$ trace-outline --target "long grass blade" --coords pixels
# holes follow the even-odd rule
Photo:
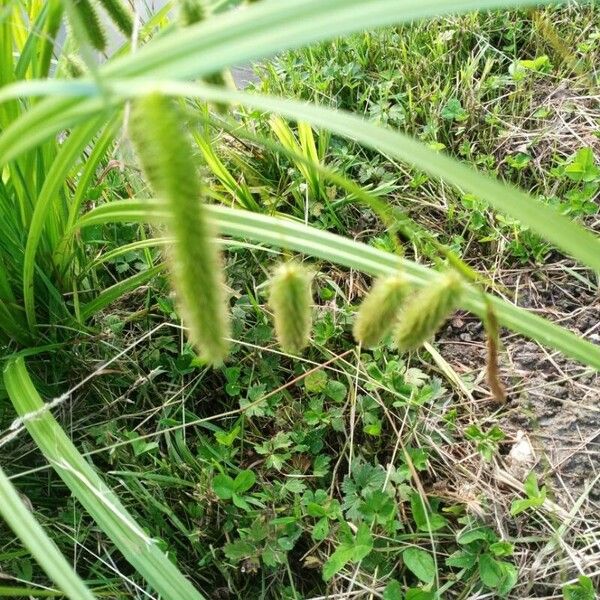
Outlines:
[[[94,596],[69,564],[60,551],[25,505],[19,496],[17,491],[2,469],[0,467],[0,514],[30,552],[46,573],[71,600],[94,600]]]
[[[427,267],[356,241],[311,227],[291,219],[271,216],[220,206],[208,206],[208,210],[219,233],[264,244],[270,247],[299,252],[375,276],[393,275],[401,268],[410,284],[420,288],[430,284],[441,276]],[[459,305],[485,320],[490,302],[501,325],[526,336],[600,371],[600,348],[565,329],[491,294],[484,294],[477,288],[468,286]],[[77,225],[81,227],[116,222],[142,222],[155,219],[165,220],[169,216],[160,209],[160,204],[149,200],[142,201],[132,200],[103,205],[83,216]]]
[[[532,6],[543,3],[538,0],[296,0],[289,2],[268,0],[253,5],[242,11],[229,11],[184,29],[173,35],[154,40],[133,54],[120,56],[98,71],[107,85],[109,78],[140,76],[165,77],[180,79],[199,78],[232,66],[271,56],[280,51],[374,27],[410,22],[422,18],[440,16],[450,13]],[[58,121],[66,122],[68,109],[72,109],[80,120],[84,119],[84,112],[101,110],[107,106],[107,97],[93,106],[75,107],[72,99],[50,99],[35,106],[20,120],[6,129],[0,137],[0,161],[4,155],[6,161],[50,135],[51,125]],[[0,91],[0,103],[5,96]]]
[[[414,285],[421,287],[441,276],[428,268],[408,260],[401,260],[395,255],[340,236],[308,227],[300,223],[223,207],[212,206],[211,211],[214,216],[217,228],[221,233],[307,254],[373,275],[390,275],[397,272],[399,260],[402,268]],[[460,305],[483,319],[487,313],[486,298],[491,304],[500,324],[552,348],[558,349],[567,355],[600,371],[600,348],[567,330],[495,296],[482,294],[478,289],[469,286]]]
[[[34,281],[34,275],[36,263],[36,255],[52,206],[60,192],[64,180],[88,142],[89,138],[93,135],[100,125],[99,121],[93,120],[92,122],[73,132],[56,157],[49,170],[37,200],[29,228],[23,266],[23,284],[24,304],[28,323],[32,329],[36,324]]]
[[[289,100],[261,95],[230,91],[202,85],[173,83],[172,93],[184,96],[191,96],[194,89],[211,89],[202,97],[212,101],[239,102],[247,106],[281,114],[293,119],[308,122],[359,142],[416,167],[484,200],[493,208],[515,218],[548,241],[600,273],[600,239],[589,231],[561,214],[555,209],[543,203],[515,187],[504,184],[430,148],[409,136],[370,123],[359,117],[346,112]],[[169,86],[158,85],[167,94]]]
[[[85,320],[102,310],[124,295],[137,289],[141,286],[149,281],[165,268],[164,264],[160,264],[140,272],[109,287],[104,290],[93,299],[82,307],[80,313],[81,318]]]
[[[0,586],[0,597],[21,598],[50,598],[63,597],[63,592],[56,590],[50,590],[42,588],[29,588],[13,586]]]
[[[492,207],[515,218],[548,241],[596,271],[600,273],[600,239],[584,228],[561,214],[553,207],[546,205],[522,191],[487,176],[451,158],[436,152],[409,136],[370,123],[359,117],[346,112],[280,98],[227,90],[202,84],[172,82],[151,82],[139,81],[113,82],[113,91],[125,96],[136,96],[158,91],[169,95],[200,98],[211,101],[237,103],[272,112],[294,119],[308,122],[354,140],[407,163],[475,195],[485,201]],[[102,92],[90,82],[87,93],[92,96]]]
[[[4,372],[4,380],[8,394],[22,422],[48,461],[78,500],[129,562],[164,599],[171,600],[205,600],[202,596],[158,547],[155,541],[148,536],[128,512],[111,489],[105,484],[88,462],[81,455],[52,415],[38,393],[29,375],[23,357],[9,361]]]

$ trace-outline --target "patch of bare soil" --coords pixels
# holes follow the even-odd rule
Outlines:
[[[600,373],[565,358],[532,342],[504,332],[502,338],[504,349],[500,358],[501,373],[510,398],[500,414],[500,424],[510,443],[503,448],[506,452],[523,436],[530,440],[533,451],[533,464],[558,503],[568,511],[584,493],[585,512],[600,514]],[[519,271],[504,273],[502,283],[506,297],[585,337],[593,343],[600,344],[600,298],[585,272],[578,272],[580,279],[573,278],[571,267],[564,264],[556,264],[529,274]],[[496,409],[485,384],[485,364],[486,350],[483,327],[476,317],[459,315],[450,322],[437,345],[441,353],[451,366],[473,386],[473,396],[483,401],[476,408],[483,413]],[[522,481],[525,474],[517,469],[512,472]],[[511,456],[506,456],[507,469],[511,470]]]

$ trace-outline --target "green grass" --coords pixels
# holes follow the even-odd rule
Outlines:
[[[403,272],[413,291],[430,287],[442,271],[454,269],[465,282],[461,306],[483,323],[495,343],[494,322],[599,371],[599,346],[538,315],[512,305],[503,286],[490,283],[504,267],[533,269],[557,261],[590,285],[600,267],[595,223],[599,179],[596,108],[585,100],[596,90],[600,40],[596,3],[543,10],[516,1],[444,2],[333,0],[262,1],[238,11],[225,10],[238,2],[215,2],[210,18],[187,27],[159,12],[99,68],[85,43],[86,25],[70,3],[28,1],[0,8],[0,337],[5,381],[0,393],[0,539],[1,597],[212,598],[302,599],[359,597],[392,600],[551,597],[592,599],[598,582],[597,519],[583,508],[598,479],[592,479],[569,505],[558,496],[549,466],[521,478],[509,474],[504,456],[512,446],[509,409],[492,404],[485,382],[465,377],[434,341],[411,353],[399,353],[390,335],[372,350],[359,347],[351,337],[356,311],[374,276]],[[187,339],[163,257],[182,237],[171,224],[174,210],[153,200],[128,138],[129,101],[152,91],[178,97],[194,147],[185,168],[197,168],[206,190],[207,214],[219,231],[232,325],[230,354],[222,367],[210,369]],[[276,342],[268,281],[276,266],[293,257],[314,271],[311,340],[301,356],[284,352]],[[261,82],[243,94],[220,86],[222,68],[257,59]],[[63,51],[51,42],[65,9],[72,28]],[[166,155],[161,165],[174,190],[180,184]],[[523,12],[471,13],[474,8],[517,8]],[[578,134],[566,141],[560,119]],[[561,103],[545,98],[559,86]]]
[[[585,25],[598,19],[596,6],[531,12],[470,15],[439,22],[436,26],[422,25],[361,34],[285,54],[256,68],[262,80],[254,87],[264,93],[283,94],[360,113],[371,121],[408,132],[432,146],[527,189],[562,212],[582,220],[597,213],[598,172],[591,173],[586,183],[571,172],[568,166],[577,162],[577,152],[589,147],[598,154],[598,132],[582,126],[578,119],[594,108],[581,98],[597,89],[598,31]],[[507,265],[517,262],[542,262],[551,255],[552,247],[513,220],[490,214],[479,197],[442,187],[419,169],[407,169],[392,159],[341,139],[328,144],[326,164],[352,176],[368,189],[395,202],[467,258],[480,258],[501,252]],[[282,210],[303,214],[295,206],[306,175],[290,170],[288,161],[271,153],[234,155],[225,144],[222,149],[234,169],[256,185],[279,191],[273,203]],[[343,199],[311,195],[311,216],[328,228],[349,229],[358,217],[354,210],[338,211],[334,222],[325,206],[344,207]],[[249,114],[247,126],[269,133],[269,124],[255,112]],[[556,49],[543,24],[551,22],[565,47]],[[540,66],[530,65],[536,58],[544,58]],[[563,86],[566,94],[552,94]],[[235,153],[244,149],[234,145]]]

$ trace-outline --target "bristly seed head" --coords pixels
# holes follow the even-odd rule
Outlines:
[[[206,19],[208,11],[206,0],[178,0],[180,17],[181,22],[184,27],[192,25]]]
[[[439,281],[434,283],[430,286],[421,290],[409,299],[400,317],[398,326],[395,333],[395,340],[399,351],[407,351],[416,349],[434,336],[445,321],[456,308],[460,299],[462,288],[462,281],[456,273],[448,273]]]
[[[104,51],[106,47],[106,37],[95,8],[91,0],[73,0],[73,8],[77,15],[79,21],[85,30],[86,35],[90,44],[97,50]],[[74,23],[73,28],[77,34],[79,30]]]
[[[78,78],[83,76],[87,73],[87,68],[85,64],[79,56],[75,54],[69,54],[64,57],[64,69],[66,73],[69,76],[73,78]]]
[[[312,294],[311,290],[312,274],[307,268],[296,262],[288,262],[277,267],[270,281],[270,288],[269,305],[273,311],[276,336],[280,344],[285,351],[294,354],[299,352],[309,344],[312,321]]]
[[[202,199],[205,193],[199,178],[190,140],[184,128],[183,120],[175,103],[159,94],[154,94],[136,101],[133,107],[131,122],[131,135],[146,176],[169,216],[167,225],[175,240],[169,255],[173,285],[177,293],[179,306],[185,324],[188,328],[190,339],[204,359],[211,364],[218,365],[222,363],[228,351],[229,323],[222,265],[212,225],[209,221]]]
[[[133,30],[133,16],[127,5],[125,4],[123,0],[99,0],[100,2],[115,24],[127,37],[131,37]]]
[[[378,279],[360,306],[353,328],[353,334],[356,341],[368,348],[376,346],[387,333],[391,330],[395,323],[400,309],[407,295],[408,287],[406,280],[400,273],[389,277]]]

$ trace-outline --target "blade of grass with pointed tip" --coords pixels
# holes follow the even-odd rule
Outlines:
[[[162,264],[144,270],[105,289],[92,300],[82,307],[80,313],[81,318],[85,320],[102,310],[124,295],[135,290],[152,279],[156,275],[164,269],[166,265]]]
[[[181,573],[171,561],[158,547],[155,541],[148,536],[128,512],[111,489],[102,480],[68,438],[40,397],[29,375],[23,358],[19,357],[8,362],[4,372],[4,380],[8,394],[24,425],[48,461],[74,495],[128,561],[165,600],[205,600],[202,596]]]
[[[90,137],[96,132],[100,125],[99,120],[94,120],[72,133],[57,155],[46,175],[43,186],[37,198],[28,233],[23,266],[23,285],[24,305],[29,326],[33,328],[36,324],[34,284],[34,276],[36,265],[36,255],[42,236],[44,228],[48,226],[48,217],[53,205],[56,201],[65,178],[72,168],[74,163],[86,146]]]

